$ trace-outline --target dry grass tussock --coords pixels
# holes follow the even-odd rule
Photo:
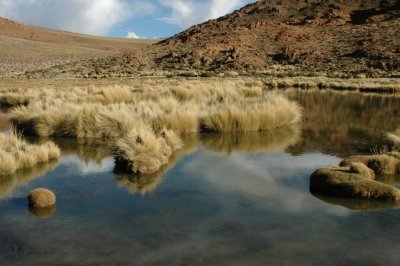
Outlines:
[[[28,201],[30,206],[36,208],[44,208],[48,207],[53,206],[56,204],[56,198],[55,194],[51,191],[47,189],[42,188],[38,188],[30,192],[28,196]]]
[[[276,93],[266,91],[261,82],[250,82],[243,80],[172,80],[168,79],[150,80],[136,80],[132,86],[82,87],[60,90],[48,88],[27,90],[23,92],[17,91],[3,91],[0,96],[8,102],[21,102],[25,104],[15,107],[11,113],[11,119],[17,128],[27,134],[43,137],[70,137],[78,139],[92,139],[105,140],[116,148],[116,158],[129,160],[129,165],[133,173],[150,173],[160,168],[176,149],[170,146],[164,135],[177,140],[182,136],[200,132],[237,132],[266,131],[298,123],[301,118],[301,109],[297,104]],[[18,98],[18,101],[11,101],[10,98]],[[139,135],[141,141],[137,142]]]
[[[0,135],[0,176],[5,176],[13,174],[17,171],[22,169],[31,168],[38,164],[45,163],[54,159],[58,159],[60,155],[60,151],[56,145],[52,142],[47,142],[39,145],[31,144],[26,143],[22,138],[15,133],[11,133],[10,135]]]
[[[387,139],[395,146],[398,147],[400,147],[400,128],[398,129],[394,132],[390,132],[386,134]]]

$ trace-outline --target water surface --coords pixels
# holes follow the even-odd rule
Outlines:
[[[207,134],[187,139],[185,147],[161,172],[146,178],[142,178],[116,173],[110,152],[100,146],[92,144],[80,144],[65,140],[56,140],[63,152],[61,160],[25,171],[14,176],[0,179],[0,260],[2,265],[88,265],[322,265],[397,265],[400,258],[400,212],[397,206],[311,195],[309,191],[309,175],[318,168],[336,164],[345,156],[369,152],[372,147],[384,144],[383,137],[386,132],[395,130],[399,122],[400,100],[393,97],[364,96],[349,94],[295,92],[290,94],[304,106],[305,119],[301,128],[288,128],[262,134],[218,135]],[[26,196],[30,190],[38,187],[44,187],[55,191],[57,196],[57,208],[47,212],[37,213],[27,207]],[[398,177],[381,177],[386,183],[399,185]]]

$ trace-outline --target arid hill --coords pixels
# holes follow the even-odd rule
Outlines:
[[[266,0],[251,4],[229,15],[194,26],[179,34],[156,44],[153,48],[157,64],[167,68],[230,69],[261,69],[273,64],[290,64],[299,65],[309,70],[326,71],[334,70],[356,71],[377,69],[388,71],[400,71],[400,2],[393,0],[329,0],[325,1],[315,0]]]
[[[134,76],[146,70],[155,71],[194,70],[219,72],[233,70],[242,71],[265,70],[284,66],[287,75],[294,67],[299,74],[318,75],[322,72],[335,77],[349,77],[367,74],[368,77],[400,77],[400,1],[396,0],[265,0],[254,3],[223,17],[194,26],[172,37],[147,47],[153,41],[103,38],[36,28],[0,18],[0,49],[5,52],[0,53],[0,71],[15,70],[29,70],[28,77],[79,77],[100,78]],[[131,50],[125,53],[118,52]]]
[[[108,57],[119,53],[148,46],[150,44],[156,42],[156,40],[140,40],[99,37],[47,29],[23,24],[0,17],[0,75],[6,73],[18,73],[48,68],[54,66],[87,59],[100,58]]]

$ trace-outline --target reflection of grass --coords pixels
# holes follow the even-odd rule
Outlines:
[[[112,147],[104,143],[94,140],[90,140],[78,141],[73,139],[59,138],[53,138],[52,140],[57,144],[60,149],[63,156],[76,155],[87,164],[93,161],[100,166],[103,160],[113,155],[113,151]]]
[[[45,219],[51,218],[55,213],[56,211],[56,205],[53,205],[48,207],[42,208],[38,208],[30,207],[29,205],[29,211],[34,215],[40,218]]]
[[[241,152],[276,152],[283,151],[288,147],[297,143],[300,138],[300,128],[293,126],[291,127],[285,127],[271,131],[252,133],[251,132],[245,133],[240,133],[210,134],[205,134],[201,135],[201,141],[202,145],[209,149],[229,154],[236,151]]]
[[[57,167],[59,163],[58,160],[52,160],[47,163],[43,164],[39,164],[31,168],[23,169],[12,175],[3,177],[0,177],[0,198],[7,198],[14,189],[18,186],[25,185],[33,179],[43,175],[47,172],[52,170]]]
[[[400,121],[398,115],[400,103],[400,97],[390,97],[371,95],[364,95],[357,93],[342,93],[326,91],[305,91],[291,90],[287,92],[289,97],[299,102],[303,109],[303,121],[302,126],[307,137],[302,138],[298,145],[290,148],[292,152],[298,154],[304,152],[304,150],[316,150],[324,153],[336,155],[343,157],[356,154],[369,153],[371,146],[383,144],[382,139],[382,132],[393,132],[397,127]]]
[[[151,192],[155,190],[161,183],[166,173],[175,166],[176,163],[184,156],[189,154],[193,152],[197,149],[199,144],[198,139],[196,135],[192,135],[184,137],[184,142],[185,144],[182,149],[178,151],[172,156],[167,164],[162,166],[157,172],[149,175],[139,175],[127,174],[126,171],[120,171],[117,164],[114,170],[115,174],[115,178],[120,186],[127,188],[129,192],[133,194],[138,192],[142,194],[146,194]]]

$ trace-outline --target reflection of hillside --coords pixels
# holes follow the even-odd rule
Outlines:
[[[156,173],[149,175],[144,176],[138,175],[127,174],[116,167],[114,170],[115,174],[115,178],[118,183],[121,187],[125,187],[130,193],[134,194],[138,192],[142,194],[146,194],[151,192],[155,190],[161,183],[166,173],[175,166],[178,161],[184,156],[192,153],[197,150],[199,143],[198,137],[195,135],[184,138],[184,145],[183,149],[179,150],[175,154],[165,166]]]
[[[369,152],[370,148],[374,146],[382,143],[384,133],[395,130],[400,121],[400,97],[389,97],[374,95],[366,95],[354,93],[341,93],[326,91],[315,91],[311,92],[303,91],[288,91],[289,97],[296,100],[303,108],[304,119],[303,126],[304,131],[302,141],[288,150],[295,154],[299,154],[305,151],[313,150],[342,157]]]
[[[27,183],[36,178],[43,175],[47,172],[52,170],[57,167],[59,163],[56,159],[47,163],[40,164],[30,168],[19,171],[16,174],[8,176],[0,177],[0,198],[7,198],[14,189],[18,186],[26,185]]]
[[[283,151],[288,147],[297,143],[300,138],[300,129],[294,126],[292,127],[286,127],[271,131],[263,132],[236,133],[218,134],[220,135],[212,134],[205,134],[201,136],[201,143],[205,148],[219,152],[229,154],[233,152],[278,152]]]

